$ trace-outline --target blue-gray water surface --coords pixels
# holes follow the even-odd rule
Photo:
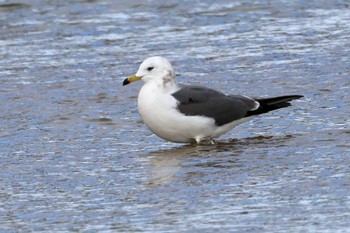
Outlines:
[[[30,0],[24,1],[0,0],[0,232],[350,232],[350,22],[349,1],[283,1],[266,0],[250,1],[211,1],[207,0],[185,1],[135,1],[89,0],[55,1]],[[263,115],[237,127],[213,145],[186,145],[167,142],[152,134],[143,124],[137,110],[137,95],[142,82],[122,87],[124,77],[135,73],[143,58],[155,55],[165,56],[172,62],[180,82],[209,86],[224,92],[260,97],[294,94],[301,94],[305,97],[293,102],[293,106]]]

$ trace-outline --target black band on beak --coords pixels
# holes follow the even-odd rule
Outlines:
[[[123,86],[127,85],[131,82],[127,79],[129,78],[125,79],[123,82]]]

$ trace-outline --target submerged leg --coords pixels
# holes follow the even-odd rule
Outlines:
[[[195,138],[197,139],[193,139],[193,141],[191,143],[192,145],[197,144],[205,144],[203,145],[207,144],[212,145],[217,144],[214,138],[208,137],[203,137],[205,138],[199,137]]]

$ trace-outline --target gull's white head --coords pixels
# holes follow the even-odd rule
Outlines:
[[[155,56],[156,57],[151,57],[144,60],[141,64],[136,74],[128,77],[128,78],[124,80],[123,85],[126,85],[130,83],[135,81],[142,80],[145,82],[148,82],[154,80],[172,80],[175,76],[175,74],[171,65],[169,61],[163,57]]]

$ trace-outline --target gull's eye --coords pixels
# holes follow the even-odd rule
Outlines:
[[[151,71],[155,68],[153,67],[148,67],[147,70],[149,71]]]

